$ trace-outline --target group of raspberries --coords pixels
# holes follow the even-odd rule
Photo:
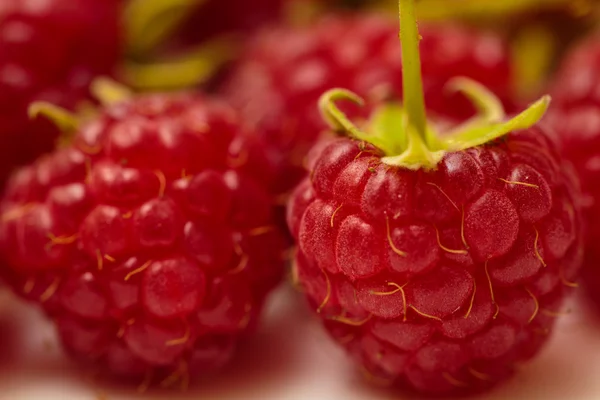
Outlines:
[[[0,275],[4,287],[41,308],[53,320],[66,353],[83,364],[138,384],[183,387],[234,362],[236,349],[257,327],[270,294],[288,275],[330,335],[371,381],[422,394],[466,394],[486,390],[511,376],[518,365],[535,357],[549,338],[571,292],[580,285],[600,311],[600,39],[593,33],[564,53],[538,99],[521,96],[514,43],[502,33],[452,21],[416,24],[414,0],[400,0],[400,16],[371,8],[373,2],[297,0],[207,0],[187,9],[168,0],[147,1],[144,18],[127,12],[140,0],[1,0],[0,7]],[[146,74],[161,70],[153,79],[169,81],[168,65],[209,48],[227,36],[237,45],[224,47],[229,62],[200,85],[162,93],[130,90],[123,65],[136,63]],[[145,20],[145,37],[156,32],[155,48],[143,54],[128,49]],[[522,25],[565,15],[554,9],[520,16]],[[426,1],[417,2],[416,19]],[[210,56],[194,66],[210,65]]]

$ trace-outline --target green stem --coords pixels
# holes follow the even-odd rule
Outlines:
[[[418,30],[415,11],[414,0],[399,0],[400,26],[400,38],[402,46],[402,67],[403,89],[403,101],[408,114],[409,122],[421,137],[425,141],[426,129],[426,117],[422,78],[421,73],[421,65],[419,47],[420,36]]]

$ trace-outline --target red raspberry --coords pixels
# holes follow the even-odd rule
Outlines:
[[[282,26],[263,31],[252,40],[233,74],[223,88],[226,97],[238,108],[242,110],[246,119],[256,125],[268,144],[269,148],[257,147],[256,152],[266,153],[268,158],[267,171],[277,171],[277,176],[271,177],[274,192],[287,192],[304,176],[303,161],[304,157],[319,135],[326,127],[318,113],[317,102],[322,92],[335,87],[347,88],[365,97],[380,96],[382,91],[400,95],[402,87],[399,71],[401,64],[400,47],[396,44],[397,25],[394,19],[372,13],[372,15],[327,16],[309,27],[297,28]],[[481,82],[499,95],[506,103],[510,103],[509,83],[511,74],[507,47],[498,36],[449,25],[425,28],[421,45],[426,102],[431,110],[451,117],[464,117],[473,114],[472,105],[459,95],[440,95],[449,79],[460,74]]]
[[[572,281],[577,278],[582,256],[579,210],[574,199],[577,193],[570,175],[564,173],[554,147],[541,128],[532,126],[545,110],[544,99],[509,123],[493,122],[498,111],[488,107],[483,115],[445,136],[425,134],[424,103],[420,98],[417,32],[410,24],[412,12],[403,8],[403,57],[412,61],[404,70],[405,109],[391,105],[375,114],[367,134],[354,125],[329,101],[345,97],[355,99],[349,94],[335,90],[322,99],[324,115],[333,126],[361,140],[341,138],[330,143],[310,165],[310,177],[294,191],[288,211],[288,224],[299,246],[296,260],[297,276],[313,309],[317,312],[332,337],[345,348],[370,378],[379,382],[407,386],[425,394],[455,394],[483,390],[509,377],[517,364],[534,357],[547,340]],[[480,101],[494,103],[490,95],[477,88]],[[402,3],[405,8],[413,1]]]
[[[230,107],[192,94],[144,96],[110,107],[79,131],[72,145],[58,150],[16,173],[9,183],[6,196],[1,205],[3,219],[0,244],[8,266],[3,272],[18,293],[43,307],[56,322],[65,348],[78,359],[99,364],[114,374],[129,377],[153,373],[156,379],[172,374],[165,382],[186,381],[188,376],[212,371],[229,360],[239,340],[254,328],[265,298],[282,274],[283,239],[272,219],[271,201],[258,181],[237,171],[238,160],[228,159],[228,148],[240,131],[236,116]]]
[[[597,184],[600,180],[600,101],[597,96],[597,88],[600,83],[600,75],[597,70],[600,66],[600,43],[597,36],[593,36],[576,46],[564,60],[557,74],[551,91],[554,101],[550,116],[555,127],[562,154],[572,162],[580,177],[584,194],[584,205],[588,231],[587,236],[586,260],[584,269],[586,276],[583,281],[589,288],[589,293],[600,308],[600,270],[598,266],[600,262],[600,253],[597,244],[600,239],[600,188]]]
[[[373,376],[393,383],[406,383],[422,392],[442,392],[486,387],[510,375],[516,364],[532,357],[547,338],[571,281],[576,279],[582,254],[577,235],[579,222],[572,210],[574,203],[551,147],[537,128],[510,135],[505,142],[447,154],[436,172],[414,172],[381,163],[382,151],[358,141],[339,139],[327,146],[312,172],[312,178],[301,184],[293,194],[289,211],[289,226],[298,241],[299,250],[296,260],[299,280],[313,309],[317,310],[330,334]]]
[[[30,121],[27,114],[28,105],[34,101],[49,101],[72,110],[87,96],[89,84],[94,76],[111,72],[119,57],[119,0],[52,0],[42,1],[20,0],[3,0],[0,5],[0,150],[0,186],[4,182],[12,168],[31,161],[41,153],[52,149],[57,132],[47,121]]]

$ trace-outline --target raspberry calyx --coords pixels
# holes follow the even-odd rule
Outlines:
[[[381,149],[385,155],[381,160],[386,164],[416,170],[423,168],[427,170],[435,169],[438,164],[448,152],[459,151],[478,146],[495,140],[513,131],[531,128],[543,117],[550,103],[550,96],[544,96],[514,118],[507,120],[500,100],[483,86],[466,78],[457,78],[449,83],[449,88],[464,93],[478,109],[478,113],[474,118],[443,134],[438,133],[433,125],[427,119],[425,108],[419,51],[419,36],[416,21],[414,3],[410,0],[400,0],[400,18],[401,22],[400,39],[402,43],[403,75],[403,94],[404,104],[389,104],[380,108],[365,131],[354,125],[334,103],[339,100],[347,100],[361,106],[365,101],[353,92],[343,89],[333,89],[325,93],[320,99],[319,106],[323,117],[333,130],[369,143]]]
[[[28,108],[28,116],[32,120],[42,117],[48,120],[57,128],[60,133],[56,141],[57,147],[61,147],[71,144],[74,135],[84,122],[88,121],[92,117],[96,116],[97,110],[92,108],[83,110],[79,113],[72,112],[53,103],[44,101],[37,101],[30,104]],[[103,106],[110,106],[133,98],[133,92],[127,87],[106,77],[97,77],[90,84],[90,94]]]

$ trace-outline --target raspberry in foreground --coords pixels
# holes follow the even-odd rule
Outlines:
[[[27,114],[29,103],[36,101],[48,101],[72,110],[89,97],[88,87],[94,76],[110,74],[118,59],[120,51],[119,26],[119,0],[55,0],[41,1],[3,0],[0,9],[0,183],[2,187],[12,168],[30,162],[40,154],[52,150],[58,131],[46,120],[30,121]]]
[[[266,297],[282,276],[285,242],[273,220],[271,201],[258,180],[237,171],[241,161],[228,156],[230,143],[241,133],[236,114],[227,106],[199,95],[176,94],[144,96],[109,106],[94,120],[80,128],[71,144],[18,171],[12,178],[1,206],[2,224],[0,243],[5,265],[2,272],[16,292],[43,307],[56,324],[64,346],[75,358],[107,370],[114,375],[141,380],[145,377],[163,385],[185,384],[196,375],[214,372],[230,360],[239,341],[254,329]]]
[[[321,133],[327,129],[316,108],[320,95],[327,90],[337,87],[347,88],[366,98],[378,98],[401,95],[402,83],[398,72],[401,65],[400,47],[396,44],[397,28],[393,18],[376,14],[329,15],[306,27],[279,26],[264,30],[251,40],[232,74],[221,89],[232,104],[241,110],[246,120],[258,127],[257,132],[263,135],[255,151],[266,155],[267,166],[254,166],[267,170],[263,175],[272,181],[271,185],[273,193],[288,193],[304,176],[303,159]],[[468,117],[474,113],[473,105],[460,95],[443,92],[444,86],[453,76],[465,76],[480,82],[497,94],[509,109],[513,109],[510,90],[511,74],[508,48],[499,36],[453,25],[424,27],[421,45],[426,104],[433,112],[452,118]],[[278,172],[274,177],[267,174],[272,171]]]
[[[600,173],[600,105],[596,93],[600,77],[598,70],[600,66],[600,42],[595,34],[578,44],[565,58],[555,78],[551,91],[554,101],[550,114],[562,155],[573,164],[580,178],[583,192],[584,212],[587,221],[586,246],[583,284],[588,288],[587,292],[600,309],[600,252],[597,245],[600,239]]]
[[[329,91],[321,101],[323,115],[334,129],[349,136],[330,143],[312,164],[309,178],[296,188],[288,209],[288,224],[297,241],[296,276],[309,301],[332,337],[347,350],[371,381],[409,388],[427,394],[462,394],[484,390],[508,378],[519,364],[533,358],[550,336],[556,317],[562,314],[564,300],[578,274],[582,260],[581,219],[575,198],[578,194],[571,176],[564,173],[552,143],[536,124],[549,105],[546,97],[506,123],[499,100],[473,81],[458,80],[456,84],[481,106],[479,117],[443,135],[436,134],[436,128],[426,122],[420,84],[417,34],[411,0],[401,3],[403,56],[414,61],[403,70],[405,108],[394,104],[384,106],[373,115],[366,131],[352,123],[334,104],[337,99],[360,100],[354,93],[342,90]]]

